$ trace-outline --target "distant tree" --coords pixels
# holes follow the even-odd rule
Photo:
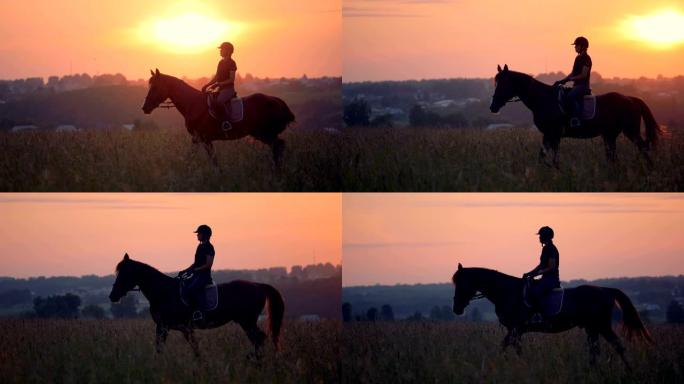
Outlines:
[[[79,307],[81,303],[80,297],[69,293],[65,295],[56,295],[43,298],[39,296],[34,299],[34,311],[36,312],[36,316],[42,318],[77,318],[79,313]]]
[[[468,121],[463,114],[459,113],[452,113],[442,118],[442,123],[447,126],[452,127],[458,128],[467,127]]]
[[[422,321],[424,318],[421,312],[420,311],[416,311],[415,313],[407,318],[407,320],[412,321]]]
[[[380,314],[381,320],[386,321],[394,321],[394,315],[392,307],[388,304],[384,304],[386,305],[382,305]]]
[[[115,303],[111,304],[110,310],[112,314],[115,318],[129,318],[137,316],[137,298],[133,295],[130,294],[123,297],[119,303]]]
[[[105,318],[105,310],[101,307],[97,305],[93,304],[91,304],[84,307],[81,312],[81,316],[84,318],[102,319]]]
[[[418,127],[433,127],[443,125],[444,123],[441,116],[436,113],[430,111],[425,109],[421,105],[415,104],[409,112],[409,121],[411,126]]]
[[[650,317],[651,311],[644,309],[645,310],[638,311],[639,316],[644,323],[651,323],[651,319]]]
[[[668,323],[684,323],[684,309],[680,303],[676,300],[672,300],[669,304],[666,311],[666,318]]]
[[[385,114],[374,117],[370,121],[370,126],[374,127],[391,128],[393,127],[393,116],[390,114]]]
[[[377,308],[373,307],[372,307],[367,311],[366,316],[367,320],[373,322],[377,320],[377,315],[378,311]]]
[[[441,311],[442,315],[442,320],[449,321],[454,321],[456,317],[451,307],[447,306],[442,306]]]
[[[442,312],[440,307],[436,305],[437,306],[432,307],[429,317],[430,319],[435,321],[439,321],[443,320],[442,317]]]
[[[358,98],[351,102],[344,107],[343,116],[344,123],[348,126],[368,126],[370,123],[370,117],[371,111],[370,107],[365,99]]]
[[[352,320],[352,307],[350,303],[349,302],[345,302],[342,306],[342,312],[343,322],[351,322]]]

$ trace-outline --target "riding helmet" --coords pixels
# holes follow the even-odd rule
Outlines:
[[[580,36],[575,39],[572,45],[579,45],[585,48],[589,48],[589,44],[588,39],[582,36]]]
[[[539,230],[537,234],[538,235],[543,238],[549,240],[553,239],[554,235],[554,233],[553,229],[547,226],[542,226]]]
[[[210,227],[208,225],[202,224],[204,225],[200,225],[194,233],[198,233],[205,234],[209,236],[213,235],[212,234],[212,231]]]
[[[234,50],[234,46],[229,42],[224,42],[217,48],[221,49],[226,48],[232,53]]]

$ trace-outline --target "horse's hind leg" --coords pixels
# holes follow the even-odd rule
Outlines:
[[[589,348],[590,356],[590,363],[592,366],[596,364],[596,359],[600,352],[599,339],[598,341],[599,333],[594,329],[587,329],[587,339]]]
[[[261,349],[267,337],[265,333],[258,328],[256,321],[256,318],[252,321],[242,321],[239,323],[242,328],[246,333],[249,339],[254,346],[254,355],[258,360],[261,356]]]
[[[522,351],[520,343],[520,335],[517,330],[518,329],[513,328],[509,328],[507,333],[502,343],[502,348],[505,350],[510,344],[514,347],[517,354],[520,355],[522,354]]]
[[[215,149],[212,143],[204,140],[203,145],[205,149],[206,150],[210,160],[216,169],[217,168],[219,167]]]
[[[652,161],[648,153],[649,147],[648,143],[641,137],[640,130],[640,126],[638,125],[635,127],[630,127],[624,130],[625,136],[636,145],[640,153],[645,159],[649,168],[651,168],[653,165]]]
[[[603,136],[604,144],[606,152],[606,155],[609,162],[613,163],[617,160],[616,143],[616,137],[613,137]]]
[[[628,371],[631,371],[631,367],[627,360],[625,356],[625,349],[622,343],[617,335],[613,332],[612,328],[608,328],[600,333],[605,338],[608,343],[612,345],[621,358],[626,367]]]
[[[156,352],[161,353],[165,342],[168,335],[168,329],[164,326],[160,324],[157,324],[156,333]]]

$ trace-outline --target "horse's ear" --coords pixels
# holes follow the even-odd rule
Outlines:
[[[458,270],[462,270],[463,267],[462,267],[461,263],[458,263]]]
[[[129,255],[126,253],[125,252],[124,259],[125,260],[129,260]]]
[[[150,69],[150,72],[152,76],[156,76],[155,75],[154,71]]]
[[[497,65],[497,68],[498,72],[502,72],[502,69],[500,65]]]
[[[504,72],[509,70],[508,66],[507,65],[506,63],[503,70]]]
[[[157,67],[156,71],[156,75],[159,75],[160,73]]]

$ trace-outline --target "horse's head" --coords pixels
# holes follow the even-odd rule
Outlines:
[[[490,108],[491,113],[498,113],[501,108],[511,99],[515,96],[515,92],[512,77],[507,65],[507,63],[502,70],[499,64],[497,67],[498,72],[495,78],[495,89]]]
[[[168,77],[160,73],[158,69],[155,71],[150,70],[151,76],[148,82],[149,84],[149,89],[143,105],[142,109],[145,114],[149,114],[170,96],[170,84],[168,80]]]
[[[478,290],[474,287],[474,283],[471,276],[469,276],[468,272],[459,262],[458,269],[453,275],[452,280],[454,287],[453,312],[457,315],[462,315],[466,306],[467,307],[471,300],[475,295]]]
[[[138,277],[136,271],[136,262],[130,259],[127,253],[126,253],[122,261],[116,266],[116,279],[109,297],[112,302],[117,302],[138,284]]]

